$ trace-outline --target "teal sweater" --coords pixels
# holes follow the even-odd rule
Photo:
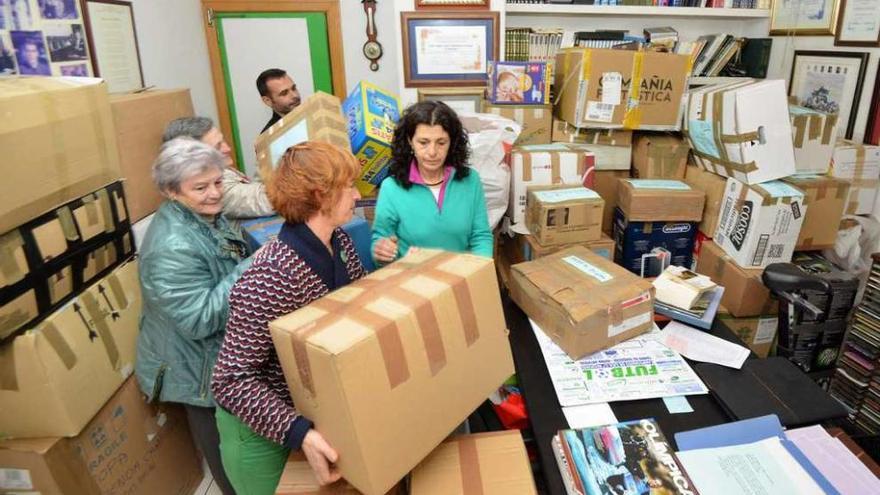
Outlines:
[[[373,245],[380,239],[396,235],[398,239],[398,257],[405,255],[410,247],[436,248],[454,252],[467,252],[488,257],[493,256],[493,237],[489,228],[487,211],[483,189],[478,173],[472,169],[467,177],[460,180],[452,178],[447,182],[441,210],[430,189],[424,185],[414,184],[407,190],[400,186],[395,178],[387,177],[382,183],[376,207],[373,225],[372,240]]]

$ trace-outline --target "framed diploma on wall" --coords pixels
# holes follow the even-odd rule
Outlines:
[[[476,86],[485,84],[488,61],[498,59],[499,45],[499,12],[487,11],[483,12],[445,12],[441,13],[413,12],[401,12],[401,23],[404,70],[404,82],[406,87],[454,86]]]
[[[95,75],[105,80],[111,93],[126,92],[144,88],[144,83],[134,20],[133,8],[130,1],[110,0],[82,0],[82,13],[88,35],[90,54]]]
[[[839,4],[839,0],[773,0],[771,12],[770,34],[779,36],[784,35],[814,35],[818,36],[829,35],[834,35],[836,29]]]
[[[835,46],[853,46],[876,47],[880,46],[880,3],[876,0],[842,0],[835,40]]]

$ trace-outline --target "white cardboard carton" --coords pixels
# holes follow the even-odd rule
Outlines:
[[[831,176],[851,181],[851,185],[845,210],[846,214],[854,215],[871,214],[874,206],[880,181],[880,146],[868,145],[841,139],[837,143],[834,149],[832,161]]]
[[[824,174],[828,172],[834,150],[838,125],[838,115],[825,113],[807,108],[794,105],[789,105],[789,111],[792,127],[796,173],[801,174],[807,173]]]

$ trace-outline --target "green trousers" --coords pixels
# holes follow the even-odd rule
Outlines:
[[[288,448],[277,444],[256,433],[238,418],[218,406],[215,415],[220,438],[220,451],[224,469],[229,480],[238,495],[274,495],[290,451]]]

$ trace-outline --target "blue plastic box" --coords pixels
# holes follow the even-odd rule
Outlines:
[[[671,265],[690,267],[692,262],[694,244],[697,231],[697,222],[652,222],[628,221],[619,207],[614,209],[613,238],[615,242],[615,262],[640,276],[641,271],[642,255],[649,253],[656,247],[661,247],[671,252]]]

